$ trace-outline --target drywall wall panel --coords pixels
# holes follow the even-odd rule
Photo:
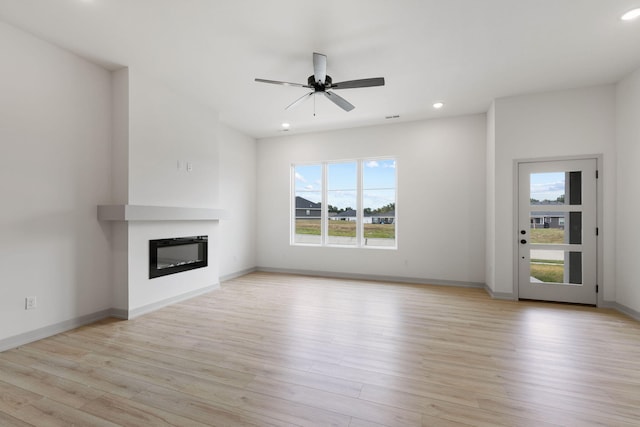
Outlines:
[[[226,217],[220,221],[220,277],[229,277],[256,267],[256,226],[257,208],[256,199],[257,195],[256,186],[257,149],[256,140],[241,133],[225,125],[219,125],[220,185],[220,205],[227,213]]]
[[[615,247],[615,89],[613,85],[601,86],[504,98],[495,101],[495,186],[495,228],[489,239],[495,240],[495,252],[493,264],[495,275],[493,290],[499,293],[515,293],[517,285],[514,276],[514,243],[516,238],[514,224],[514,160],[592,155],[602,155],[603,162],[601,178],[603,183],[602,200],[604,208],[600,221],[603,225],[600,236],[603,246],[604,271],[599,271],[603,278],[605,300],[613,300],[615,293],[614,251]]]
[[[485,209],[486,117],[482,114],[453,118],[265,139],[258,141],[258,266],[265,268],[341,273],[467,283],[485,283]],[[398,194],[397,199],[397,250],[295,246],[289,245],[290,215],[290,168],[293,163],[350,159],[393,156],[397,161]]]
[[[640,186],[640,69],[618,83],[616,88],[617,112],[617,159],[616,234],[615,260],[616,270],[616,291],[615,298],[617,302],[640,313],[640,254],[637,237],[638,215],[640,208],[640,200],[637,196]]]
[[[70,53],[5,24],[0,21],[0,67],[2,74],[0,81],[0,137],[1,144],[0,167],[0,193],[2,198],[0,218],[0,340],[112,308],[110,226],[96,221],[96,205],[109,202],[111,195],[111,78],[109,72]],[[37,296],[37,309],[25,310],[26,296]]]
[[[129,205],[219,209],[219,200],[218,115],[216,111],[186,95],[175,91],[163,82],[155,80],[133,68],[129,68],[129,92],[128,185]],[[156,221],[129,221],[127,230],[128,308],[130,314],[151,307],[158,307],[186,294],[192,294],[219,284],[218,253],[219,238],[217,221],[195,221],[160,220]],[[149,240],[194,235],[209,235],[209,265],[203,268],[149,280]]]

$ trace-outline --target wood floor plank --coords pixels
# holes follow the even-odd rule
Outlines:
[[[14,417],[8,414],[4,413],[0,411],[0,425],[4,427],[34,427],[34,424],[31,424]]]
[[[254,415],[261,414],[280,421],[287,425],[312,427],[319,426],[348,427],[351,419],[350,416],[319,408],[294,401],[280,398],[271,394],[253,393],[248,393],[241,408],[247,413]]]
[[[512,399],[506,398],[488,397],[479,401],[480,407],[484,410],[495,413],[503,414],[506,416],[518,417],[540,423],[550,423],[565,426],[587,427],[596,426],[611,426],[628,427],[637,426],[637,418],[635,421],[618,415],[611,416],[606,414],[602,414],[595,411],[583,411],[584,407],[580,405],[573,407],[563,407],[559,408],[553,405],[548,405],[544,402],[529,401],[522,399]]]
[[[122,425],[131,426],[332,426],[349,427],[442,426],[640,426],[640,323],[611,310],[558,304],[491,300],[483,290],[263,273],[254,273],[223,283],[220,289],[128,321],[108,319],[0,354],[0,426]]]
[[[320,409],[348,415],[352,417],[388,425],[421,426],[421,415],[417,412],[380,403],[337,395],[308,387],[258,377],[246,387],[252,391],[277,397]]]
[[[376,423],[369,421],[363,420],[356,418],[352,418],[349,427],[386,427],[382,424]]]
[[[269,378],[275,380],[309,387],[341,395],[352,397],[358,397],[363,386],[362,382],[352,381],[308,371],[304,371],[276,366],[266,363],[260,360],[239,356],[231,360],[220,363],[220,366],[227,367],[234,370],[239,370],[250,373],[255,377]]]
[[[151,426],[158,427],[178,426],[191,427],[205,427],[208,425],[189,418],[166,411],[164,408],[152,407],[141,404],[130,399],[124,399],[120,397],[112,395],[104,395],[99,398],[93,400],[81,408],[83,411],[101,418],[107,419],[119,425],[130,427],[147,427]]]
[[[91,427],[118,427],[118,424],[93,415],[83,411],[46,398],[43,398],[21,409],[15,416],[20,419],[35,426],[42,427],[76,426]]]
[[[77,362],[69,363],[69,361],[59,359],[45,351],[36,350],[29,347],[23,347],[5,355],[9,358],[19,354],[23,360],[28,361],[28,366],[51,375],[66,379],[70,381],[83,384],[96,390],[128,398],[141,391],[146,389],[152,385],[151,383],[138,380],[122,373],[114,372],[108,372],[85,362]]]
[[[78,408],[84,405],[87,401],[101,396],[103,392],[90,388],[83,384],[65,379],[58,376],[34,369],[17,365],[11,362],[4,361],[0,357],[0,380],[17,387],[56,401],[74,408]]]
[[[5,413],[3,414],[11,415],[30,403],[43,398],[39,394],[28,391],[14,385],[0,381],[0,414]]]
[[[148,390],[136,395],[131,399],[147,406],[163,409],[178,415],[198,421],[208,425],[237,426],[263,426],[304,425],[299,421],[309,417],[320,424],[324,424],[328,414],[310,408],[252,393],[247,393],[242,399],[242,407],[232,407],[210,399],[205,395],[201,396],[187,395],[164,387],[153,386]],[[329,414],[331,423],[326,425],[347,425],[334,422],[340,416],[336,414]],[[259,403],[265,400],[269,403],[263,406]]]

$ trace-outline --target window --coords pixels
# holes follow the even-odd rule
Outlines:
[[[327,202],[329,206],[329,212],[335,214],[329,218],[328,225],[328,230],[326,242],[330,245],[356,245],[357,241],[357,185],[358,181],[357,162],[348,162],[346,163],[331,163],[327,164]]]
[[[295,194],[294,203],[294,220],[295,230],[293,243],[321,244],[321,233],[322,229],[321,212],[322,188],[322,165],[299,165],[294,168],[294,190]]]
[[[364,243],[368,246],[396,246],[395,232],[396,184],[395,161],[391,159],[363,161],[363,194],[364,216]]]
[[[363,159],[354,161],[330,162],[292,166],[292,184],[294,201],[292,213],[291,244],[303,244],[351,247],[396,248],[396,231],[397,227],[396,206],[396,160],[391,158],[383,159]]]

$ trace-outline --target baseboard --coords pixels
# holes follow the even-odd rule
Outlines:
[[[112,317],[125,320],[128,318],[128,311],[125,309],[117,309],[113,308],[112,310],[111,308],[111,317]]]
[[[603,303],[598,307],[603,308],[610,308],[620,312],[632,318],[637,321],[640,321],[640,312],[630,308],[626,306],[616,302],[610,301],[603,301]]]
[[[167,306],[176,303],[207,293],[219,288],[219,284],[210,286],[170,298],[132,310],[120,309],[114,308],[82,316],[52,325],[0,340],[0,352],[11,349],[61,333],[69,331],[85,325],[93,323],[106,318],[113,317],[126,320],[135,318]]]
[[[250,268],[226,275],[220,277],[220,282],[223,282],[231,280],[257,271],[257,267],[252,267],[254,268]]]
[[[0,340],[0,352],[21,346],[36,341],[83,326],[112,316],[112,310],[110,309],[82,316],[62,322],[24,333],[15,336]]]
[[[495,292],[486,285],[485,284],[484,289],[489,295],[492,299],[505,300],[513,301],[517,300],[516,296],[513,293]]]
[[[428,285],[451,286],[482,289],[486,286],[484,283],[444,280],[421,278],[416,278],[397,276],[388,276],[364,274],[306,270],[288,269],[284,269],[265,267],[257,267],[254,271],[273,273],[293,274],[307,276],[346,279],[375,281],[378,282],[388,282],[414,284]]]
[[[127,311],[125,319],[129,320],[157,310],[167,306],[193,298],[210,292],[220,288],[220,283],[215,284],[204,288],[202,288],[173,297],[140,307],[133,309]]]

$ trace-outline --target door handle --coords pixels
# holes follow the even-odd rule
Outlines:
[[[522,244],[526,244],[527,242],[527,240],[523,239],[521,239],[520,242]]]

